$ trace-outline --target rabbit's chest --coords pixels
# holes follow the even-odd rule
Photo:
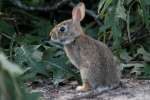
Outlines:
[[[79,67],[81,63],[81,59],[82,61],[79,48],[73,47],[65,47],[64,49],[65,51],[67,56],[71,62],[75,67],[79,68]]]
[[[95,54],[94,55],[95,51],[94,52],[90,51],[91,46],[88,45],[90,44],[81,44],[77,42],[70,44],[65,46],[64,49],[66,53],[66,54],[71,62],[74,66],[80,69],[81,66],[84,67],[82,66],[86,67],[91,66],[91,64],[95,63],[95,59],[96,55]]]

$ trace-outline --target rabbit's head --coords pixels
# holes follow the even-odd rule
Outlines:
[[[82,21],[85,15],[85,7],[83,3],[79,3],[76,7],[73,8],[72,13],[72,19],[66,20],[55,26],[50,33],[51,40],[54,42],[56,42],[64,45],[68,44],[72,42],[83,33],[82,29],[80,25],[80,21]]]

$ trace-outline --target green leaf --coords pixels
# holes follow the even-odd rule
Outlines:
[[[101,0],[99,3],[98,9],[98,13],[101,15],[104,15],[105,11],[107,10],[109,6],[112,2],[112,0]]]
[[[144,20],[145,25],[146,24],[148,30],[150,26],[150,22],[149,18],[150,18],[149,5],[147,4],[150,4],[149,2],[150,2],[149,0],[140,0],[140,4],[142,9],[141,8],[142,12],[142,16]]]
[[[2,32],[6,33],[10,35],[13,35],[15,32],[14,27],[10,24],[3,20],[0,20],[0,32]]]
[[[3,100],[38,100],[39,98],[39,94],[37,93],[29,93],[29,91],[27,92],[24,86],[24,83],[21,82],[20,73],[21,75],[23,71],[21,70],[19,66],[8,61],[4,55],[5,54],[0,53],[0,99]]]
[[[124,12],[126,11],[123,5],[124,1],[125,0],[118,0],[118,2],[116,10],[116,17],[123,19],[125,22],[127,18],[127,14]]]
[[[106,0],[104,6],[99,6],[104,8],[102,9],[106,9],[107,8],[112,10],[108,10],[105,15],[103,30],[104,32],[104,29],[111,28],[111,29],[113,36],[113,48],[114,50],[118,50],[119,51],[121,47],[121,45],[120,45],[122,41],[122,34],[120,24],[120,19],[126,19],[126,17],[125,10],[121,1],[117,0],[112,0],[114,1],[108,0]],[[111,3],[111,7],[108,7],[108,5],[110,5]],[[120,11],[124,11],[121,13],[120,15]],[[106,3],[106,7],[105,5]]]
[[[23,70],[17,65],[13,63],[9,62],[4,54],[0,52],[0,62],[2,69],[6,70],[13,75],[18,74],[16,75],[20,75],[23,74]]]
[[[143,39],[142,44],[144,48],[147,52],[150,52],[150,40],[149,42],[150,38],[150,37],[147,37]]]
[[[31,45],[38,44],[41,40],[42,39],[38,36],[34,36],[30,34],[26,34],[23,36],[16,37],[18,38],[16,39],[19,43],[23,45],[27,45],[28,44],[29,45],[33,44]]]
[[[125,70],[129,69],[130,71],[129,70],[130,74],[134,74],[134,75],[138,76],[142,74],[142,70],[140,70],[144,68],[144,64],[140,63],[129,63],[127,64],[121,64],[121,65],[123,69],[124,70]]]
[[[142,0],[144,1],[146,5],[150,5],[150,1],[148,0]]]
[[[142,54],[144,56],[142,56],[144,61],[150,62],[150,53],[144,50],[144,48],[139,48],[137,51],[138,54]]]
[[[50,21],[42,19],[41,19],[37,21],[33,21],[32,23],[34,24],[34,30],[30,33],[38,35],[43,37],[48,36],[49,33],[51,28],[52,28],[52,26],[50,22]]]
[[[41,61],[42,59],[42,53],[39,51],[38,50],[39,45],[32,45],[28,46],[23,46],[15,48],[15,57],[14,55],[16,63],[20,64],[21,66],[25,66],[24,67],[29,69],[32,74],[30,74],[35,76],[31,76],[31,77],[35,77],[36,73],[37,75],[38,73],[43,75],[48,76],[47,68],[46,67],[46,63],[45,63]],[[35,53],[36,55],[38,51],[38,55],[35,56]]]
[[[143,70],[145,75],[150,77],[150,64],[148,63],[146,63]]]
[[[124,62],[129,62],[132,58],[133,57],[129,56],[128,51],[127,53],[126,49],[122,49],[124,50],[121,50],[120,55],[120,59],[126,61]]]

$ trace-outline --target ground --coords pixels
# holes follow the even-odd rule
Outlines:
[[[96,96],[92,96],[87,98],[80,98],[80,100],[150,100],[150,80],[145,80],[127,79],[122,79],[123,86],[116,89],[110,90],[111,91],[104,92]],[[73,82],[65,82],[68,84],[60,84],[62,85],[57,87],[57,88],[49,82],[45,82],[45,85],[31,86],[33,90],[33,91],[37,91],[41,92],[43,97],[41,98],[44,100],[75,100],[79,100],[78,96],[85,94],[86,93],[83,93],[75,91],[75,87],[78,85],[76,81],[71,81]]]

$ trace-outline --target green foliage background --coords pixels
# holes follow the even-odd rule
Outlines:
[[[34,100],[32,99],[37,100],[39,100],[39,94],[37,93],[32,93],[34,92],[30,93],[29,91],[27,92],[24,85],[23,84],[21,80],[20,82],[20,76],[23,72],[23,71],[20,67],[15,64],[12,64],[14,63],[8,61],[5,55],[0,52],[0,100]]]
[[[9,60],[14,62],[20,66],[24,72],[21,76],[24,82],[31,80],[33,81],[38,79],[37,75],[47,78],[51,77],[54,84],[57,85],[67,79],[74,78],[80,82],[79,74],[78,70],[75,69],[66,56],[63,49],[60,45],[56,45],[50,42],[48,43],[44,41],[48,36],[49,33],[53,26],[62,21],[71,17],[72,4],[76,4],[81,0],[64,0],[65,2],[60,5],[61,6],[55,7],[55,5],[63,0],[55,0],[56,1],[48,0],[23,0],[21,1],[22,5],[18,7],[17,2],[22,0],[5,0],[1,0],[0,3],[0,51],[4,52],[7,56]],[[148,78],[149,80],[150,74],[150,0],[86,0],[82,0],[85,4],[87,8],[94,16],[90,15],[91,13],[86,12],[86,18],[82,23],[84,31],[89,35],[94,38],[99,40],[107,44],[112,50],[115,56],[117,56],[121,63],[122,72],[124,77],[131,77],[131,75],[137,78]],[[11,76],[8,73],[9,70],[2,72],[0,70],[0,76],[5,78]],[[48,7],[54,6],[53,10]],[[0,66],[1,69],[4,68]]]

